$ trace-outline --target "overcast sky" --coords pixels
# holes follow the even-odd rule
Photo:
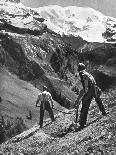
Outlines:
[[[49,5],[53,5],[68,6],[76,6],[87,7],[91,7],[101,12],[105,15],[111,16],[116,18],[116,0],[21,0],[22,3],[26,6],[34,7],[36,8]]]

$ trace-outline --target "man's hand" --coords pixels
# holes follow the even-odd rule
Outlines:
[[[39,104],[38,100],[36,103],[36,107],[38,107],[38,102]]]

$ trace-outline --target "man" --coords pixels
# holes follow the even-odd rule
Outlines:
[[[80,94],[78,98],[78,99],[77,103],[82,97],[82,107],[80,115],[80,119],[79,124],[80,122],[80,128],[84,128],[85,124],[86,126],[87,116],[90,104],[93,98],[95,98],[95,100],[99,108],[102,113],[103,116],[107,116],[106,115],[105,109],[102,103],[102,99],[101,101],[100,96],[101,92],[100,89],[96,84],[96,82],[93,76],[86,71],[86,68],[84,64],[83,63],[79,63],[78,68],[78,70],[81,81],[83,88],[80,92]],[[77,107],[76,117],[76,121],[77,123],[78,113],[78,109]]]
[[[41,102],[40,107],[40,122],[39,123],[41,129],[43,125],[43,123],[44,111],[47,110],[52,121],[55,121],[53,112],[52,107],[53,109],[53,102],[51,94],[49,93],[46,86],[43,87],[43,92],[38,95],[38,100],[37,98],[36,107],[37,107],[38,102],[39,104],[39,100]],[[50,104],[51,102],[51,106]]]

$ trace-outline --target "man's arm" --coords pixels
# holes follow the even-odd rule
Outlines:
[[[87,93],[88,89],[88,80],[85,76],[84,78],[84,84],[83,88],[80,92],[78,97],[76,101],[76,105],[77,104],[79,103],[80,105],[80,101],[85,93]]]
[[[83,96],[85,91],[84,90],[83,88],[80,92],[78,97],[76,101],[76,106],[80,101],[80,100]]]
[[[84,79],[84,93],[87,93],[88,89],[88,79],[86,77],[82,78]]]
[[[51,95],[51,93],[49,97],[51,103],[52,109],[54,106],[53,100]]]
[[[81,100],[84,94],[84,90],[83,88],[80,92],[78,97],[76,101],[75,102],[76,115],[76,119],[75,121],[77,124],[78,114],[78,110],[81,103]]]
[[[39,102],[40,96],[39,94],[36,102],[36,108]]]

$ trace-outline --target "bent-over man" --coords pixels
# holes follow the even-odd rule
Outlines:
[[[103,116],[107,116],[106,115],[105,109],[102,103],[102,100],[100,98],[101,92],[100,88],[96,85],[96,82],[93,76],[86,71],[86,68],[84,64],[83,63],[79,63],[78,68],[78,70],[81,81],[83,88],[80,93],[80,97],[79,95],[78,102],[81,97],[82,99],[82,106],[81,110],[79,124],[80,122],[80,128],[82,128],[86,125],[87,117],[88,112],[90,104],[93,98],[95,98],[95,100],[99,108],[102,113]],[[77,107],[76,118],[76,123],[77,121],[78,113],[78,109]]]

